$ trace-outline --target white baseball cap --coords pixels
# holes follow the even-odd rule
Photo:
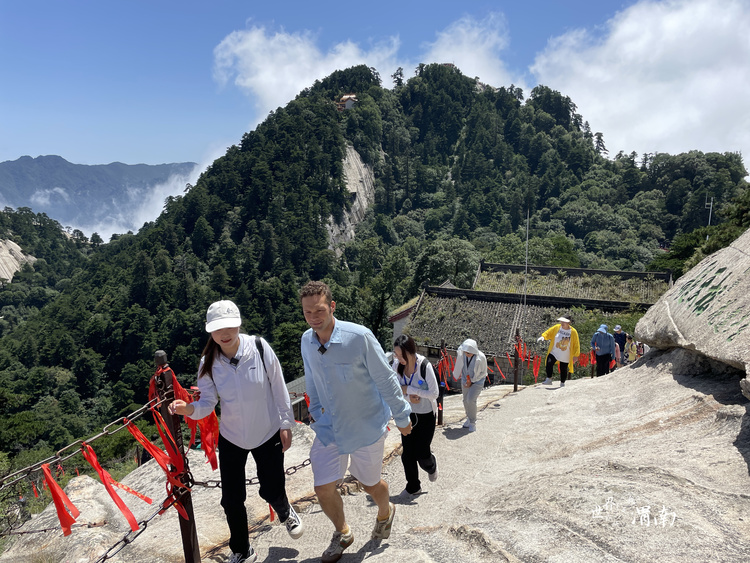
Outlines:
[[[241,326],[241,317],[238,307],[232,301],[226,300],[216,302],[212,303],[208,309],[206,316],[206,325],[205,330],[210,333],[225,328],[232,328]]]

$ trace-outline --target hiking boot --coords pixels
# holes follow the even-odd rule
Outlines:
[[[437,480],[438,476],[438,472],[437,461],[435,464],[435,468],[433,472],[433,473],[428,474],[429,480],[429,481],[434,482]]]
[[[289,514],[288,518],[284,522],[284,523],[289,534],[293,539],[297,539],[301,537],[304,531],[303,525],[298,515],[290,503],[289,508]]]
[[[321,563],[335,563],[342,557],[343,551],[353,543],[353,534],[350,527],[348,534],[343,534],[339,531],[335,531],[332,537],[329,547],[324,552],[321,558]]]
[[[376,523],[371,536],[371,540],[387,539],[390,535],[393,521],[395,514],[395,506],[393,503],[389,503],[389,516],[384,522],[376,518]]]
[[[231,557],[225,563],[255,563],[257,559],[257,555],[252,547],[250,547],[247,554],[233,553]]]
[[[546,378],[544,382],[541,384],[546,385],[551,385],[552,383],[552,382],[551,378]]]

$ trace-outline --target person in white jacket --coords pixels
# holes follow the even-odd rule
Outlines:
[[[254,563],[258,556],[249,544],[248,519],[245,505],[246,493],[245,467],[248,454],[252,454],[256,464],[259,483],[259,495],[273,507],[292,538],[298,539],[303,533],[302,522],[288,500],[285,487],[284,452],[291,446],[292,428],[295,422],[288,393],[279,361],[269,344],[262,338],[240,334],[241,319],[239,310],[233,302],[224,300],[213,303],[207,311],[206,330],[210,334],[199,365],[198,386],[200,393],[198,400],[190,403],[177,399],[170,404],[171,412],[197,420],[210,415],[219,400],[221,405],[220,433],[218,442],[220,475],[222,487],[221,505],[224,509],[230,531],[229,545],[232,555],[227,561],[233,563]]]
[[[485,354],[478,349],[476,341],[472,339],[466,339],[459,347],[457,351],[457,358],[452,376],[454,380],[461,381],[464,408],[467,418],[463,426],[471,432],[476,431],[477,409],[477,399],[484,385],[484,381],[487,376],[487,362]]]
[[[427,472],[430,481],[435,482],[438,476],[437,461],[431,450],[431,444],[436,426],[437,400],[439,393],[438,383],[432,365],[424,356],[417,354],[415,342],[411,336],[401,335],[394,342],[394,360],[392,366],[397,375],[405,398],[410,402],[412,431],[409,435],[402,435],[402,453],[401,458],[406,478],[406,487],[399,497],[402,501],[408,502],[421,493],[421,483],[419,477],[419,467]]]

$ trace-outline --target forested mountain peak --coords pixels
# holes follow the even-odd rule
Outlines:
[[[740,229],[747,224],[746,172],[739,155],[693,152],[677,156],[620,154],[608,159],[603,134],[592,132],[570,98],[543,85],[532,89],[527,99],[519,88],[483,85],[451,65],[420,65],[408,80],[397,70],[393,88],[384,88],[377,73],[363,65],[336,72],[312,85],[229,148],[181,196],[169,197],[160,216],[135,234],[121,235],[105,245],[73,240],[74,255],[62,263],[52,288],[34,267],[0,291],[1,313],[17,321],[3,325],[0,343],[0,449],[14,455],[33,447],[41,454],[62,446],[144,402],[155,349],[165,349],[180,379],[191,384],[206,336],[202,324],[208,304],[223,297],[235,300],[243,314],[243,328],[271,340],[289,379],[300,375],[299,338],[306,327],[298,304],[298,289],[308,278],[328,280],[338,302],[337,317],[368,325],[385,345],[390,339],[387,312],[416,295],[423,282],[450,279],[457,287],[468,287],[480,259],[501,263],[524,263],[527,213],[529,219],[529,259],[532,264],[607,269],[642,269],[664,254],[662,247],[706,224],[705,198],[713,196],[713,220]],[[351,201],[342,164],[349,144],[374,171],[376,201],[357,230],[356,238],[335,253],[329,246],[327,222],[340,220]],[[335,103],[346,93],[357,94],[354,108],[339,112]]]

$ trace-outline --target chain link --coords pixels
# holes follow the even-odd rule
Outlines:
[[[40,533],[60,530],[60,526],[57,526],[48,528],[32,530],[27,530],[23,531],[19,530],[13,530],[1,533],[0,532],[0,537],[14,535],[22,535]],[[71,528],[92,528],[105,526],[108,522],[106,520],[101,522],[87,523],[75,523],[71,525]]]
[[[59,450],[56,455],[36,463],[32,465],[0,478],[0,491],[15,484],[16,483],[27,478],[33,472],[40,471],[43,464],[61,463],[81,453],[80,446],[83,442],[90,444],[101,437],[114,434],[126,427],[122,425],[116,429],[111,431],[108,429],[113,425],[118,423],[125,418],[131,421],[133,421],[145,414],[151,406],[157,407],[167,399],[155,403],[155,399],[150,401],[126,417],[123,417],[105,426],[102,432],[88,439],[84,440],[79,439]],[[61,455],[75,446],[79,446],[78,448],[64,456]]]
[[[146,530],[149,522],[176,503],[183,495],[187,494],[188,490],[184,489],[177,492],[172,496],[163,501],[158,509],[148,517],[138,523],[139,529],[128,533],[101,556],[97,559],[95,563],[99,563],[110,559],[133,541]]]
[[[194,485],[206,488],[221,488],[222,486],[220,480],[208,480],[206,481],[194,481]],[[309,458],[298,465],[290,467],[285,470],[285,475],[291,475],[295,473],[299,470],[310,465],[311,461]],[[245,482],[246,486],[257,485],[259,484],[259,479],[257,476],[250,479],[246,479]]]

